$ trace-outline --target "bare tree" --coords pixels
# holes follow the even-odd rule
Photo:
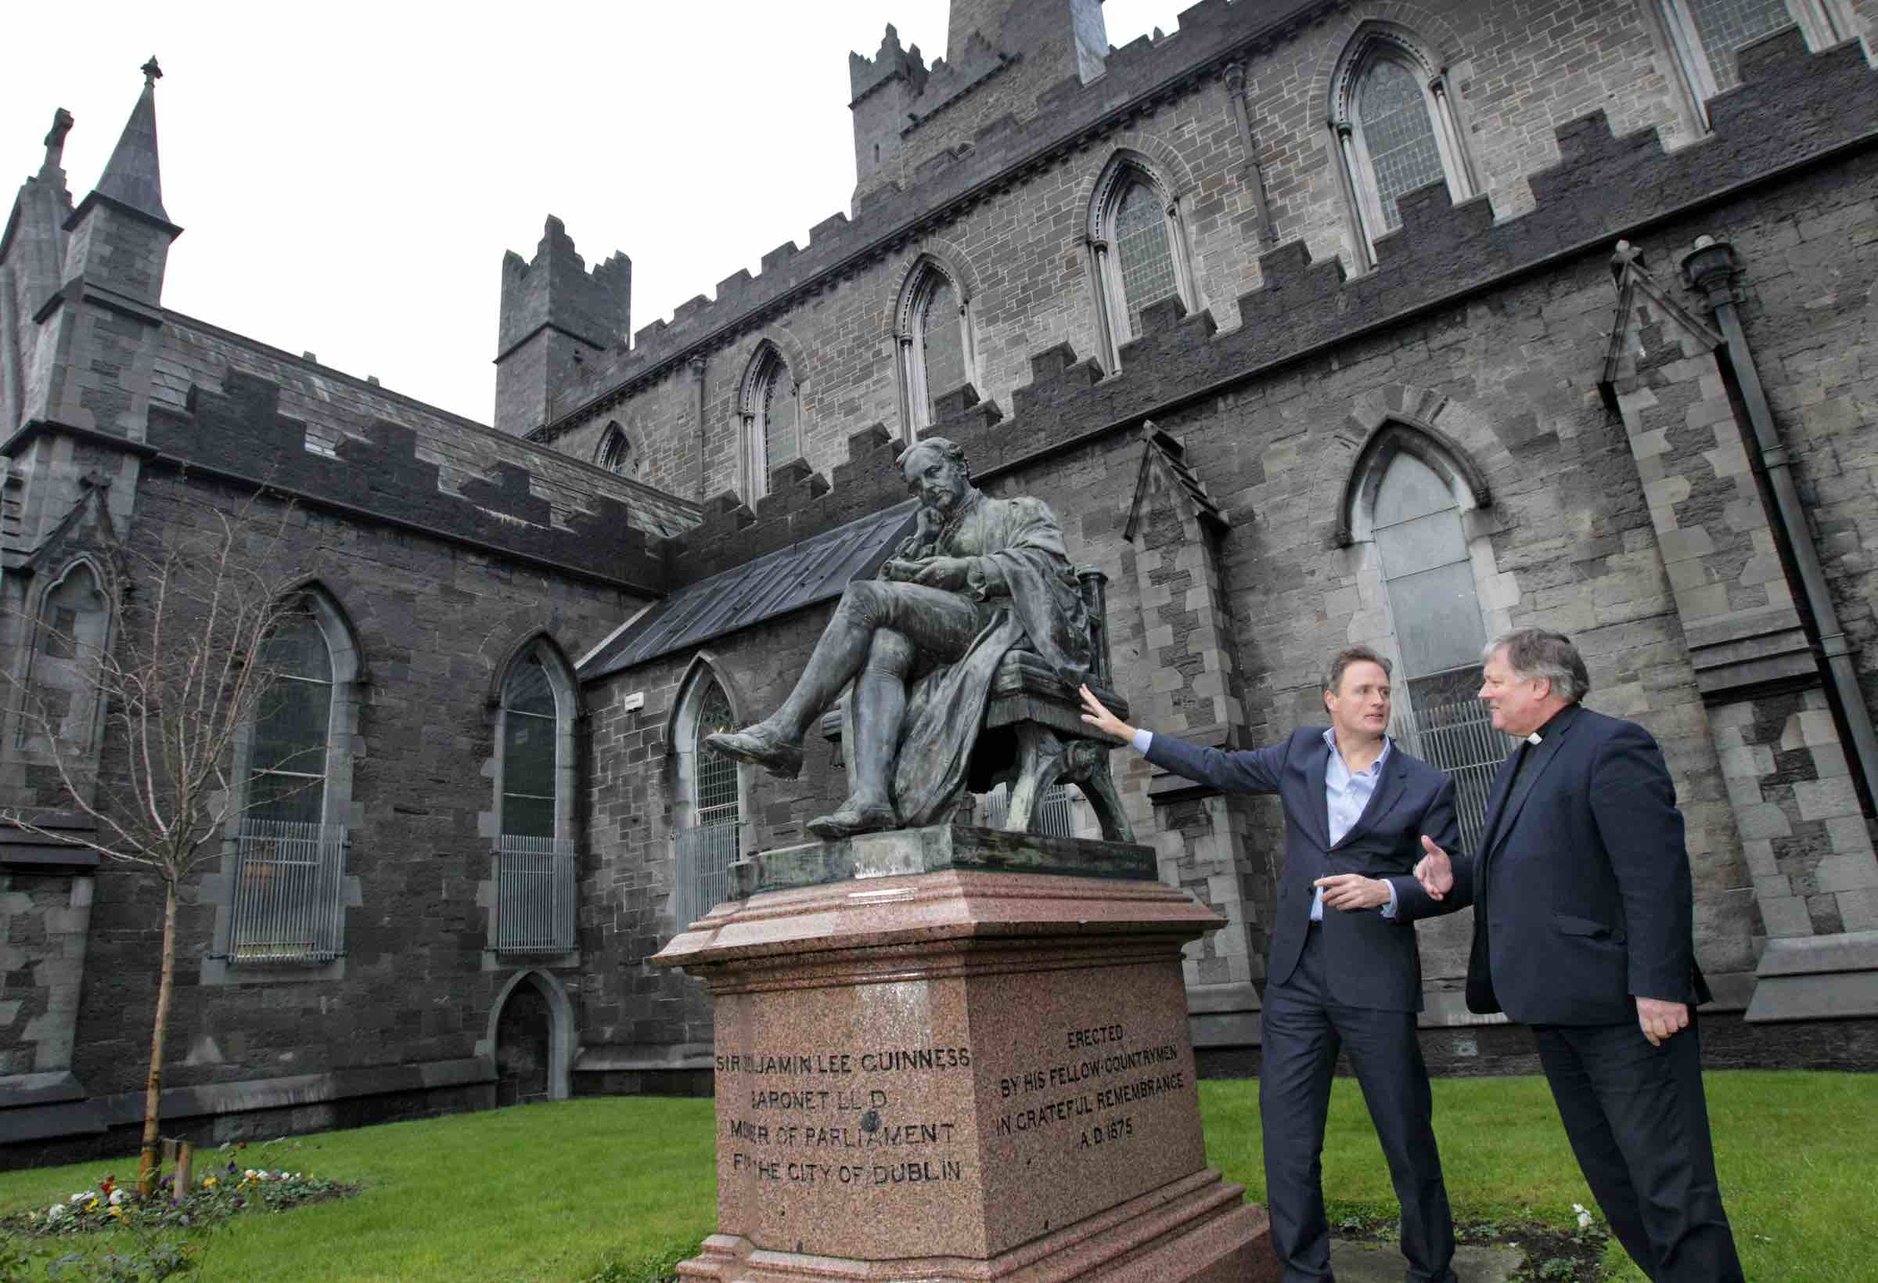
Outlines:
[[[150,1194],[156,1179],[160,1097],[177,951],[179,890],[203,865],[220,857],[224,834],[236,810],[248,804],[247,793],[231,775],[238,738],[261,714],[280,673],[269,654],[271,638],[304,607],[280,576],[287,512],[263,519],[253,503],[232,515],[204,506],[199,529],[155,552],[120,550],[100,561],[103,623],[88,625],[45,609],[27,621],[31,661],[3,678],[17,694],[20,759],[55,779],[60,804],[78,812],[88,824],[78,829],[47,825],[43,809],[0,808],[0,822],[154,872],[164,885],[160,974],[151,1036],[143,1121],[139,1187]],[[57,680],[45,681],[45,668],[55,668]]]

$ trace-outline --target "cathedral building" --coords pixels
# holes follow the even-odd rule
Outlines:
[[[176,546],[212,513],[265,514],[288,534],[294,717],[241,739],[228,774],[241,803],[213,860],[184,886],[164,1130],[210,1141],[568,1094],[710,1090],[711,1007],[699,984],[648,959],[725,894],[738,855],[808,840],[804,825],[846,794],[841,708],[827,715],[796,781],[715,757],[701,739],[775,707],[849,579],[872,573],[912,520],[894,456],[924,433],[964,445],[981,487],[1046,500],[1100,597],[1111,678],[1146,727],[1221,747],[1266,743],[1322,716],[1321,669],[1337,648],[1367,643],[1395,661],[1397,742],[1455,777],[1467,831],[1507,748],[1472,698],[1485,639],[1523,624],[1568,632],[1589,659],[1592,707],[1642,722],[1663,746],[1687,826],[1711,1065],[1878,1066],[1878,618],[1878,141],[1877,0],[1201,0],[1172,31],[1110,48],[1098,0],[954,0],[942,58],[886,38],[850,61],[856,178],[847,209],[635,333],[627,257],[587,265],[555,217],[531,256],[503,259],[493,427],[469,421],[163,306],[171,221],[159,176],[156,63],[102,176],[75,201],[62,166],[63,111],[0,240],[0,801],[37,823],[0,834],[0,1153],[9,1164],[121,1148],[140,1117],[164,895],[157,877],[45,834],[93,825],[48,767],[61,746],[107,785],[126,757],[82,670],[117,639],[105,581],[121,552]],[[1225,919],[1186,959],[1191,1028],[1203,1071],[1256,1072],[1262,963],[1283,823],[1272,800],[1218,794],[1117,754],[1124,805],[1163,873]],[[1470,922],[1462,915],[1421,924],[1427,1055],[1448,1073],[1532,1069],[1529,1036],[1461,1002]],[[284,735],[307,768],[288,791],[248,744]],[[1095,833],[1073,788],[1045,798],[1054,832]],[[1003,797],[974,796],[971,819],[996,823]],[[64,712],[51,730],[24,712],[49,700]]]

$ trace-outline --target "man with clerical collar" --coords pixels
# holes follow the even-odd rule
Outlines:
[[[1260,1101],[1272,1242],[1288,1282],[1331,1279],[1328,1224],[1319,1174],[1332,1075],[1341,1049],[1348,1052],[1389,1165],[1401,1209],[1401,1247],[1415,1283],[1453,1280],[1453,1226],[1431,1120],[1432,1097],[1415,1029],[1423,998],[1413,919],[1446,910],[1428,895],[1412,873],[1425,836],[1450,846],[1458,841],[1453,785],[1442,772],[1403,751],[1388,739],[1392,695],[1389,660],[1369,648],[1352,647],[1332,659],[1322,689],[1331,727],[1301,727],[1279,744],[1251,750],[1204,748],[1120,722],[1084,687],[1084,721],[1131,744],[1157,766],[1226,791],[1279,794],[1286,818],[1285,855],[1267,965],[1262,1017]]]
[[[1487,648],[1480,692],[1496,729],[1523,741],[1498,771],[1476,852],[1450,857],[1442,842],[1430,842],[1416,872],[1431,896],[1474,907],[1474,934],[1467,980],[1467,1005],[1478,1013],[1500,1012],[1533,1028],[1540,1057],[1577,1160],[1616,1237],[1651,1280],[1726,1283],[1743,1277],[1717,1183],[1703,1089],[1694,1006],[1710,997],[1693,955],[1692,882],[1674,787],[1656,742],[1643,727],[1581,707],[1590,682],[1584,660],[1566,636],[1524,628],[1498,638]]]

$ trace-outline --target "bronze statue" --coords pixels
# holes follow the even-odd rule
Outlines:
[[[1034,651],[1072,692],[1084,681],[1091,658],[1086,612],[1055,516],[1035,498],[994,499],[973,487],[962,448],[936,436],[905,450],[897,460],[910,490],[921,500],[915,531],[881,568],[877,579],[851,581],[796,686],[774,714],[740,731],[712,734],[706,742],[719,752],[791,778],[801,770],[803,737],[812,723],[852,680],[855,791],[833,814],[814,819],[808,828],[822,839],[937,822],[952,810],[962,792],[994,672],[1009,650]]]

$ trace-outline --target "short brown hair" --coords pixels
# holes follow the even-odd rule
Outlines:
[[[1331,661],[1326,673],[1324,688],[1327,693],[1338,693],[1341,679],[1347,669],[1355,663],[1371,663],[1380,667],[1387,677],[1392,674],[1392,664],[1388,659],[1373,649],[1365,646],[1353,646],[1338,652]]]

